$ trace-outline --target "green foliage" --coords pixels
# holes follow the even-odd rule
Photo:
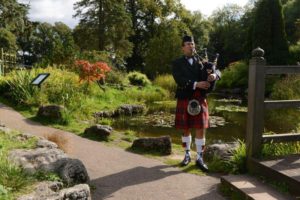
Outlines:
[[[43,171],[39,171],[35,173],[34,174],[34,178],[35,178],[39,181],[57,181],[62,182],[62,179],[57,175],[59,174],[51,173],[47,173]]]
[[[34,180],[31,176],[26,173],[19,167],[15,165],[8,160],[8,152],[13,149],[26,148],[31,148],[35,146],[36,141],[37,140],[33,138],[27,141],[18,141],[16,137],[18,134],[12,132],[8,134],[0,131],[0,172],[1,170],[0,177],[0,187],[2,187],[2,195],[7,195],[8,198],[13,195],[18,193],[26,188],[27,186],[33,184]],[[1,191],[0,196],[1,198]]]
[[[213,24],[212,29],[209,34],[210,34],[210,39],[208,47],[213,49],[211,50],[220,54],[218,61],[219,66],[224,67],[228,66],[229,63],[237,61],[243,59],[244,53],[245,37],[246,39],[247,31],[243,27],[244,25],[242,19],[245,12],[243,8],[235,4],[229,4],[215,11],[214,11],[211,17],[211,23]]]
[[[13,51],[17,49],[16,40],[16,39],[15,35],[6,29],[2,28],[0,28],[0,49],[2,48],[6,51]]]
[[[246,173],[246,145],[244,141],[238,140],[239,144],[239,147],[235,150],[233,152],[233,156],[228,160],[221,160],[219,157],[215,156],[213,158],[209,163],[209,169],[210,167],[211,171],[218,172],[223,172],[235,174]]]
[[[111,50],[117,63],[121,64],[123,59],[131,55],[132,47],[132,43],[128,41],[128,37],[132,34],[132,26],[130,18],[128,14],[125,9],[125,5],[123,1],[111,0],[95,1],[85,0],[81,0],[74,3],[74,8],[76,12],[75,16],[80,17],[80,21],[79,26],[80,26],[75,33],[78,34],[77,38],[81,38],[78,42],[79,47],[81,42],[82,36],[89,36],[85,39],[94,41],[92,42],[98,45],[97,46],[93,45],[92,47],[97,48],[93,50],[103,51],[109,49]],[[85,47],[90,48],[86,45],[85,43]]]
[[[300,10],[300,0],[289,0],[284,6],[285,25],[287,34],[288,40],[293,44],[297,43],[300,39],[299,28]],[[298,24],[297,22],[298,19]]]
[[[16,199],[17,196],[21,194],[30,192],[30,187],[38,181],[60,181],[58,175],[52,173],[38,172],[34,174],[30,174],[26,173],[23,169],[9,161],[8,156],[9,151],[16,149],[24,149],[22,148],[30,149],[36,147],[36,138],[31,138],[27,140],[22,140],[22,141],[18,139],[19,133],[13,132],[7,133],[0,131],[0,169],[1,173],[0,174],[0,199],[6,200],[11,199]]]
[[[177,86],[175,81],[172,75],[168,74],[164,74],[166,75],[160,75],[155,78],[153,82],[153,84],[161,87],[165,89],[171,93],[169,94],[175,95],[176,90]]]
[[[294,154],[299,154],[300,152],[300,142],[291,142],[287,143],[272,143],[264,144],[263,146],[262,153],[262,157],[266,158],[270,158],[274,157],[283,156]]]
[[[285,29],[283,18],[283,14],[282,5],[280,0],[261,0],[257,2],[256,7],[255,19],[254,20],[252,38],[252,48],[260,47],[265,50],[265,58],[269,64],[287,64],[289,55],[288,46]]]
[[[295,99],[299,99],[300,97],[300,76],[298,75],[289,75],[284,78],[276,82],[274,86],[271,94],[271,98],[273,99],[290,100]]]
[[[8,88],[8,92],[10,93],[12,99],[16,102],[27,104],[37,105],[49,103],[55,103],[63,105],[69,105],[71,101],[74,101],[80,94],[80,90],[82,93],[85,89],[84,85],[79,84],[79,79],[77,75],[71,72],[64,71],[59,69],[51,68],[43,69],[39,68],[28,71],[27,70],[21,71],[13,71],[5,77],[6,85],[0,87]],[[41,90],[35,87],[30,84],[33,79],[38,74],[44,72],[50,73],[49,77],[43,84]]]
[[[290,59],[289,63],[291,63],[293,65],[297,64],[295,63],[300,63],[300,39],[299,37],[299,41],[296,45],[292,45],[289,47],[290,55]]]
[[[3,88],[8,89],[9,94],[10,94],[12,100],[18,103],[26,103],[32,101],[37,94],[38,93],[37,89],[30,85],[31,82],[35,76],[36,75],[27,71],[12,71],[8,76],[5,82],[2,86]]]
[[[117,69],[112,69],[112,71],[110,71],[107,75],[105,79],[106,83],[111,84],[119,84],[121,85],[125,83],[126,81],[126,73]]]
[[[185,25],[184,21],[190,18],[189,12],[177,1],[173,0],[164,1],[160,0],[156,1],[142,0],[137,1],[126,1],[126,10],[130,16],[134,32],[129,39],[133,44],[133,49],[132,56],[126,60],[127,62],[127,68],[130,72],[135,70],[144,72],[144,65],[146,60],[148,69],[154,75],[156,70],[161,68],[165,71],[170,63],[170,53],[174,54],[180,50],[180,46],[175,46],[175,49],[170,48],[177,44],[179,35],[175,38],[174,36],[174,32],[178,33],[183,30],[188,30],[187,26],[183,27],[181,26],[171,27],[165,25],[173,23],[172,20]],[[149,54],[153,57],[156,51],[162,52],[164,50],[158,47],[164,47],[168,55],[166,55],[164,59],[164,53],[159,55],[160,57],[153,60],[147,58]],[[172,40],[165,37],[168,35],[177,40],[172,41]],[[166,41],[158,38],[161,35]],[[151,67],[155,67],[155,70],[151,70]],[[176,52],[170,52],[171,49]],[[150,75],[148,71],[146,75]],[[162,58],[162,61],[157,60]],[[164,65],[159,65],[163,62]]]
[[[78,53],[77,58],[77,60],[86,60],[92,63],[100,62],[100,61],[108,63],[109,66],[113,66],[112,65],[110,58],[110,53],[108,51],[104,51],[88,50],[83,50],[82,52]]]
[[[154,36],[149,42],[149,46],[145,60],[145,72],[151,79],[156,77],[157,75],[171,72],[171,61],[177,57],[181,55],[181,38],[178,31],[180,26],[180,24],[170,21],[172,22],[166,22],[159,25],[157,33]]]
[[[26,23],[29,21],[26,15],[28,14],[29,7],[25,6],[24,4],[20,3],[16,0],[1,0],[0,3],[0,28],[4,28],[11,32],[16,36],[19,36],[24,33],[24,29],[26,29]]]
[[[141,86],[145,86],[150,84],[151,83],[149,79],[148,79],[146,75],[136,71],[132,72],[130,72],[127,76],[127,78],[129,81],[131,85]]]
[[[237,62],[231,63],[228,68],[227,68],[223,71],[221,80],[219,82],[218,80],[217,87],[220,88],[234,88],[238,87],[246,89],[248,85],[248,64],[243,61],[239,61]]]
[[[30,38],[30,42],[32,46],[30,50],[34,57],[34,60],[38,62],[37,66],[42,67],[47,67],[48,65],[59,64],[57,65],[65,64],[69,64],[73,62],[76,50],[76,47],[72,36],[72,32],[70,28],[66,25],[61,22],[57,22],[54,26],[48,23],[41,23],[36,26]]]

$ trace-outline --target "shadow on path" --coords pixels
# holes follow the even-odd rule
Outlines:
[[[176,170],[171,167],[164,165],[157,166],[148,168],[144,167],[137,167],[124,171],[114,174],[99,178],[100,179],[91,180],[91,185],[96,187],[96,191],[94,191],[92,195],[93,199],[101,199],[110,197],[113,193],[125,187],[136,185],[157,180],[162,179],[166,177],[178,174],[183,172]]]

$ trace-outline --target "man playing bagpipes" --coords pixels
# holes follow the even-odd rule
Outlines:
[[[190,149],[192,141],[191,132],[192,127],[196,130],[195,141],[197,153],[196,164],[200,169],[206,172],[208,168],[203,160],[203,153],[205,146],[205,131],[209,126],[209,116],[207,100],[206,101],[207,94],[213,90],[216,82],[220,77],[221,75],[219,71],[215,69],[215,64],[201,60],[201,57],[196,54],[193,37],[185,35],[182,40],[182,46],[183,56],[172,62],[172,73],[177,85],[176,95],[177,103],[175,121],[175,128],[183,130],[182,143],[185,150],[185,155],[183,161],[180,163],[184,166],[188,165],[191,161],[191,156]]]

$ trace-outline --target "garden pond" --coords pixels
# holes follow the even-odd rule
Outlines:
[[[210,123],[211,127],[207,129],[206,138],[208,143],[223,142],[231,142],[238,139],[243,140],[245,139],[247,122],[247,105],[240,99],[226,99],[216,95],[210,95],[208,99],[210,114]],[[180,144],[182,131],[174,129],[175,105],[177,101],[168,101],[166,102],[157,102],[156,104],[148,105],[149,109],[148,114],[144,116],[124,117],[114,120],[112,126],[119,131],[131,130],[135,132],[138,137],[157,137],[167,135],[171,136],[173,142]],[[285,133],[296,132],[300,124],[300,109],[278,109],[276,110],[267,110],[265,116],[264,131],[268,133]]]

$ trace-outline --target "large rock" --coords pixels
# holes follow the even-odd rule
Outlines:
[[[37,146],[39,148],[46,148],[53,149],[58,148],[58,145],[55,143],[45,139],[40,139],[39,141],[38,139]]]
[[[215,156],[216,156],[223,160],[229,160],[233,154],[236,149],[240,146],[240,143],[238,142],[232,142],[230,143],[217,143],[209,145],[206,146],[204,153],[204,157],[207,159],[211,159]]]
[[[172,151],[171,144],[171,140],[170,136],[161,136],[163,137],[153,138],[141,138],[134,141],[131,148],[133,149],[137,149],[145,151],[156,152],[158,152],[164,155],[170,155]]]
[[[135,105],[126,104],[122,105],[115,110],[113,111],[102,111],[94,113],[94,117],[99,118],[108,118],[112,117],[127,116],[132,116],[134,115],[143,113],[145,109],[145,107],[141,105]]]
[[[34,192],[30,194],[19,197],[18,200],[91,200],[91,196],[89,186],[85,184],[83,184],[77,185],[71,188],[62,189],[62,183],[58,182],[40,182],[35,188]]]
[[[9,157],[12,161],[23,168],[26,172],[30,173],[34,173],[38,171],[51,172],[57,173],[62,179],[65,182],[69,185],[72,185],[80,183],[85,183],[89,181],[89,177],[87,171],[85,167],[80,160],[68,158],[66,154],[62,150],[55,148],[37,148],[29,150],[20,149],[14,150],[10,152]]]
[[[38,117],[45,118],[50,120],[61,121],[63,117],[62,114],[62,110],[63,112],[64,108],[63,106],[55,105],[45,105],[47,106],[43,106],[39,107],[39,109],[37,115]]]
[[[89,181],[89,177],[87,171],[85,167],[81,161],[77,159],[69,159],[58,171],[59,175],[68,185],[72,185],[76,184],[85,183]]]
[[[117,117],[121,115],[130,116],[134,115],[135,114],[139,114],[143,112],[144,110],[144,106],[140,105],[133,105],[126,104],[122,105],[114,111],[114,113],[113,117]]]
[[[62,197],[62,200],[90,200],[91,198],[90,190],[88,185],[84,184],[80,184],[80,185],[73,186],[75,187],[65,189],[60,192],[60,196]]]
[[[20,149],[12,150],[9,155],[9,157],[13,162],[22,167],[26,171],[30,173],[34,173],[39,170],[50,172],[54,172],[58,169],[62,167],[62,165],[66,163],[67,158],[66,154],[61,150],[59,149],[37,148],[35,149],[28,149],[30,150]]]
[[[92,126],[90,128],[86,128],[84,132],[85,135],[94,135],[104,139],[107,139],[111,134],[113,130],[113,128],[109,126],[105,125],[96,125]]]

